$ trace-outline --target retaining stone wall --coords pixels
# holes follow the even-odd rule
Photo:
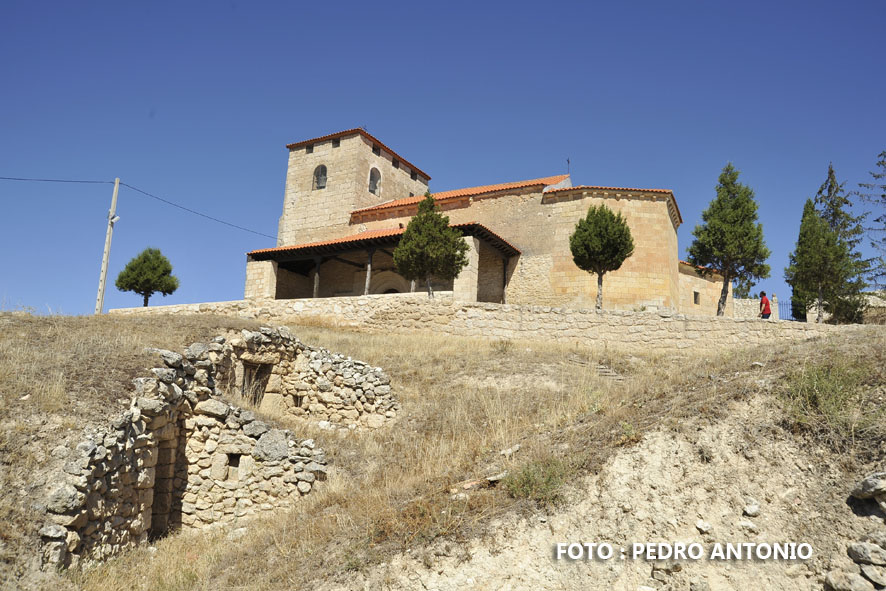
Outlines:
[[[382,333],[407,333],[424,331],[451,335],[514,339],[565,340],[623,349],[636,348],[666,350],[700,348],[706,349],[742,346],[771,346],[775,343],[810,339],[839,331],[856,330],[860,327],[819,325],[773,320],[684,315],[665,310],[652,312],[602,311],[505,304],[455,302],[449,292],[437,292],[434,300],[428,300],[426,293],[373,295],[352,297],[287,300],[238,301],[110,310],[115,314],[220,314],[277,321],[318,322]]]

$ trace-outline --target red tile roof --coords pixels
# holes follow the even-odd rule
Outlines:
[[[573,187],[553,189],[549,192],[565,191],[573,189],[591,189],[598,190],[621,191],[646,192],[671,193],[671,191],[667,189],[652,189],[632,188],[620,187],[598,186],[591,186],[581,185]]]
[[[489,185],[439,192],[433,194],[434,199],[439,202],[451,199],[497,192],[538,186],[543,187],[559,183],[567,179],[570,175],[558,175],[522,181]],[[389,209],[416,204],[425,198],[423,196],[415,196],[393,200],[377,205],[352,211],[353,214]]]
[[[545,193],[550,194],[567,191],[578,190],[616,191],[627,192],[652,193],[660,193],[669,195],[678,220],[682,224],[683,220],[674,196],[672,191],[667,189],[654,189],[632,188],[621,187],[593,186],[580,185],[574,187],[553,189]]]
[[[288,144],[286,147],[291,150],[311,144],[343,137],[357,134],[361,135],[377,145],[382,149],[388,152],[402,163],[429,180],[432,177],[411,163],[406,160],[368,132],[361,128],[353,128],[319,137]]]
[[[716,274],[722,276],[722,273],[718,270],[714,268],[710,267],[706,267],[695,265],[689,262],[680,259],[679,264],[686,266],[688,266],[701,271],[709,271]]]
[[[287,245],[270,248],[254,250],[246,254],[250,256],[268,253],[275,253],[303,250],[319,247],[356,244],[368,240],[398,236],[405,232],[405,228],[397,228],[370,230],[351,235],[323,241],[292,245]],[[451,225],[451,227],[467,230],[476,230],[491,237],[519,253],[518,249],[500,236],[478,222],[466,222]]]

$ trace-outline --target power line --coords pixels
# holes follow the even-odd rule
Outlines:
[[[141,194],[177,208],[221,224],[271,239],[276,240],[276,237],[222,220],[189,208],[155,195],[126,183],[121,182],[120,184]],[[61,179],[50,179],[0,176],[0,180],[39,182],[72,183],[91,184],[113,184],[115,181],[87,180]]]
[[[10,177],[0,176],[0,180],[26,181],[35,182],[73,183],[98,184],[113,184],[115,181],[91,180],[82,180],[60,179],[25,178],[21,177]]]
[[[121,182],[120,184],[137,192],[172,206],[188,212],[228,226],[265,237],[276,240],[276,237],[272,236],[222,220],[186,207],[152,194],[126,183]]]

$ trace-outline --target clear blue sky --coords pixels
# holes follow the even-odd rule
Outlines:
[[[850,190],[866,180],[886,142],[886,72],[883,61],[886,2],[728,2],[389,2],[381,3],[231,2],[6,2],[0,11],[0,176],[113,180],[114,176],[153,194],[265,234],[275,235],[282,204],[288,143],[360,125],[431,175],[432,191],[560,174],[571,158],[573,183],[673,189],[685,221],[678,234],[682,258],[725,163],[731,160],[757,194],[773,275],[756,286],[788,299],[782,272],[796,239],[803,203],[823,182],[829,161]],[[112,186],[0,182],[0,307],[32,306],[39,312],[92,313]],[[117,292],[112,282],[127,261],[147,246],[159,247],[172,261],[182,286],[173,296],[151,298],[154,305],[242,298],[246,251],[274,245],[274,241],[185,213],[124,188],[120,194],[105,307],[140,306],[139,295]]]

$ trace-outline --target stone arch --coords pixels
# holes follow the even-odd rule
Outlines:
[[[380,188],[381,181],[381,174],[377,168],[373,167],[370,171],[368,188],[369,192],[374,194],[380,197],[381,187]]]
[[[321,164],[315,168],[313,175],[312,190],[325,189],[327,182],[327,167]]]
[[[370,294],[377,294],[392,293],[390,289],[397,293],[405,293],[410,291],[410,282],[394,271],[382,271],[372,276],[370,290]]]

